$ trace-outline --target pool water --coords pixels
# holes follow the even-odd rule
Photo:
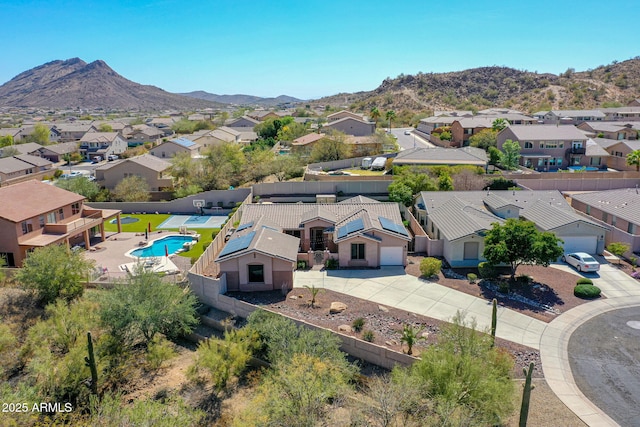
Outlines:
[[[139,219],[138,218],[130,217],[126,216],[121,218],[121,224],[129,224],[134,223],[139,221]],[[110,220],[111,225],[112,224],[116,224],[117,222],[117,218]]]
[[[136,258],[153,257],[160,257],[165,256],[165,245],[167,248],[169,256],[170,255],[174,254],[183,247],[184,243],[193,241],[193,237],[189,236],[168,236],[163,238],[156,240],[149,246],[131,251],[129,255]]]

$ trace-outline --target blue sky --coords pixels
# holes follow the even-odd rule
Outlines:
[[[446,1],[274,0],[229,1],[175,0],[153,1],[68,1],[0,0],[3,59],[0,63],[0,85],[28,69],[53,60],[79,57],[87,62],[102,59],[123,77],[139,83],[154,85],[172,92],[205,91],[218,94],[248,94],[260,96],[288,95],[306,99],[346,92],[373,90],[386,78],[403,74],[456,71],[483,66],[502,65],[525,70],[558,74],[571,66],[579,71],[640,55],[640,34],[635,23],[640,15],[640,1],[622,0],[612,3],[588,0],[493,1],[453,0]]]

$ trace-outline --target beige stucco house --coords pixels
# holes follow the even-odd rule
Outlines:
[[[180,153],[188,153],[192,157],[199,155],[200,149],[200,145],[189,139],[184,137],[180,137],[167,141],[163,142],[157,146],[151,149],[150,154],[156,157],[169,159]]]
[[[125,178],[131,176],[139,176],[145,179],[149,186],[150,191],[164,191],[173,187],[173,181],[168,172],[171,166],[169,162],[146,153],[145,155],[125,159],[121,159],[101,165],[95,169],[95,174],[96,180],[101,186],[113,190],[120,181]]]

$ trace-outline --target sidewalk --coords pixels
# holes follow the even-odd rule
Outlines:
[[[458,311],[465,311],[467,320],[475,319],[479,330],[490,330],[492,305],[489,301],[427,281],[421,280],[405,273],[403,267],[384,267],[378,270],[359,270],[295,271],[294,276],[294,287],[314,286],[320,288],[324,288],[406,311],[449,322]],[[497,337],[538,349],[540,348],[540,339],[547,324],[541,321],[498,305],[498,324],[496,332]]]

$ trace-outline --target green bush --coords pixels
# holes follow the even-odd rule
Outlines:
[[[146,359],[149,369],[155,370],[161,367],[162,363],[176,356],[177,354],[174,350],[172,344],[164,338],[158,335],[156,335],[149,344],[147,350]]]
[[[601,289],[596,286],[588,284],[577,285],[574,289],[574,295],[580,298],[591,299],[599,297],[601,293]]]
[[[362,331],[363,328],[365,323],[365,319],[361,317],[357,317],[359,318],[354,319],[352,323],[352,327],[355,332],[359,332]]]
[[[220,230],[219,228],[215,228],[215,230],[214,228],[211,234],[212,240],[214,240],[218,234],[219,234]]]
[[[375,333],[371,330],[365,330],[362,334],[362,339],[365,341],[370,342],[374,342],[375,340]]]
[[[325,268],[329,270],[333,270],[338,268],[339,266],[338,260],[334,258],[330,258],[326,260],[325,264]]]
[[[510,285],[508,281],[506,280],[502,280],[498,282],[498,291],[501,293],[505,294],[509,293],[510,289]]]
[[[63,174],[62,170],[58,169],[56,170],[55,170],[54,174],[54,178],[58,178]]]
[[[297,269],[302,270],[306,269],[307,267],[307,262],[304,260],[299,260],[301,261],[297,261]]]
[[[473,284],[476,283],[477,277],[477,275],[473,273],[469,273],[468,275],[467,273],[467,278],[469,282],[469,283]]]
[[[518,283],[525,284],[525,285],[530,283],[533,281],[532,277],[525,274],[517,276],[516,280]]]
[[[496,270],[493,266],[486,262],[481,262],[478,266],[478,270],[480,278],[495,278],[496,276]]]
[[[423,259],[420,263],[420,270],[422,275],[426,277],[431,277],[438,274],[441,271],[442,261],[432,257],[428,257]]]
[[[578,279],[576,284],[579,285],[593,285],[593,283],[591,279],[582,277],[584,278],[582,278]]]

